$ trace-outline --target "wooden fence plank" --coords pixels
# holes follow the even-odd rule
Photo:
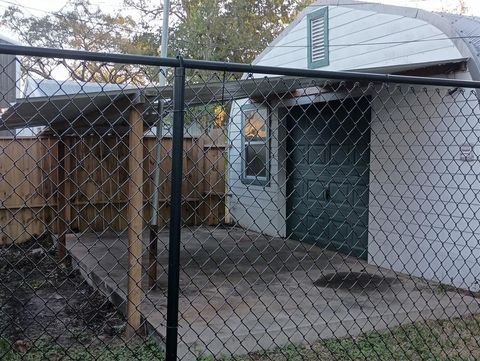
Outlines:
[[[20,243],[48,232],[59,232],[54,210],[58,207],[56,194],[57,180],[57,138],[34,138],[0,139],[0,244]],[[70,228],[76,231],[102,231],[108,229],[122,231],[128,228],[126,205],[128,200],[128,146],[126,137],[105,136],[101,138],[93,136],[87,138],[67,137],[68,153],[65,172],[69,175],[66,184],[68,193],[64,216]],[[220,136],[221,132],[216,131],[214,136],[204,135],[197,138],[186,138],[184,146],[185,152],[184,166],[186,177],[183,187],[184,203],[183,208],[184,222],[189,225],[205,223],[213,225],[223,220],[224,209],[225,169],[225,137]],[[171,138],[163,138],[162,143],[160,211],[159,227],[168,224],[170,187],[171,151]],[[155,161],[155,137],[144,137],[144,144],[144,219],[149,220],[151,216],[151,203],[153,166]]]
[[[58,143],[57,162],[57,209],[56,213],[57,221],[57,231],[58,235],[57,244],[57,253],[58,259],[62,262],[66,261],[67,252],[66,245],[67,223],[66,219],[67,217],[67,199],[68,201],[67,189],[66,164],[67,166],[66,158],[67,154],[66,149],[65,139],[59,139]]]

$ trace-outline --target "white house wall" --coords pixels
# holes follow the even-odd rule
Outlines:
[[[397,65],[414,64],[463,58],[459,51],[447,35],[434,26],[422,20],[400,15],[383,14],[371,11],[353,9],[348,7],[334,6],[329,6],[329,43],[330,65],[320,69],[325,70],[342,70],[367,69]],[[292,28],[267,52],[255,60],[255,64],[284,67],[307,68],[307,48],[308,44],[307,29],[307,20],[305,16],[298,24]],[[312,11],[318,9],[314,7]]]
[[[329,23],[330,65],[321,69],[335,70],[360,69],[378,66],[383,67],[390,65],[429,62],[462,57],[460,53],[451,41],[437,28],[423,21],[399,15],[390,15],[338,6],[329,6]],[[286,235],[285,216],[285,169],[278,167],[280,154],[280,164],[284,163],[280,149],[276,146],[280,136],[277,119],[272,119],[271,130],[271,177],[269,186],[244,185],[241,181],[241,136],[240,129],[241,119],[240,106],[243,102],[238,102],[232,109],[229,133],[233,143],[230,152],[231,168],[229,178],[229,191],[232,196],[229,207],[232,218],[239,224],[271,235],[282,236]],[[307,68],[307,29],[306,16],[301,21],[290,29],[271,50],[255,60],[255,64],[287,67]],[[428,39],[428,41],[409,44],[388,44],[394,42],[410,41],[414,39]],[[367,45],[365,43],[387,43],[387,44]],[[314,6],[311,11],[317,10]]]
[[[246,101],[234,103],[231,113],[231,120],[229,128],[229,137],[231,144],[229,155],[230,166],[229,171],[229,192],[232,196],[229,205],[229,212],[233,221],[242,226],[268,235],[284,237],[286,233],[285,214],[285,196],[283,188],[284,180],[284,166],[279,167],[279,154],[283,148],[279,143],[280,135],[276,108],[272,109],[270,132],[270,145],[271,149],[270,160],[270,183],[264,186],[243,184],[241,179],[242,169],[242,149],[241,128],[242,114],[240,108]]]
[[[372,125],[370,169],[369,263],[476,291],[480,289],[480,221],[480,181],[477,176],[480,172],[479,148],[480,130],[478,120],[480,116],[479,102],[475,94],[466,91],[464,95],[457,93],[450,96],[444,88],[439,94],[432,90],[425,92],[418,88],[415,95],[411,93],[405,96],[398,92],[384,91],[372,104]],[[475,161],[461,161],[460,146],[467,143],[474,145]]]
[[[401,91],[385,90],[373,96],[371,134],[368,260],[371,264],[473,290],[480,290],[480,241],[480,181],[477,176],[480,172],[480,147],[479,104],[476,95],[471,92],[448,94],[449,89],[442,89],[439,95],[433,89],[426,93],[419,87],[414,93],[406,91],[404,86]],[[272,148],[270,185],[266,186],[245,185],[241,181],[241,163],[240,108],[237,104],[233,110],[234,118],[230,128],[230,136],[233,141],[230,156],[231,165],[229,177],[232,197],[230,205],[230,211],[234,221],[246,228],[259,231],[272,236],[285,236],[286,230],[285,180],[284,125],[280,124],[276,115],[272,117],[271,132]],[[474,161],[467,162],[460,160],[460,146],[467,143],[473,144],[476,157]]]
[[[453,43],[439,29],[423,21],[400,15],[390,15],[338,6],[329,6],[329,23],[330,65],[321,69],[326,70],[348,70],[422,63],[462,58],[462,56]],[[240,224],[274,235],[285,235],[285,227],[284,170],[278,167],[277,144],[280,134],[275,130],[278,124],[272,119],[271,144],[271,178],[269,187],[243,185],[240,180],[241,172],[241,138],[240,129],[241,115],[238,107],[233,107],[230,131],[234,141],[230,154],[232,164],[230,185],[231,199],[231,215]],[[256,60],[255,64],[288,67],[307,68],[307,24],[305,16],[301,21],[290,29],[270,50]],[[424,42],[401,44],[395,43],[413,40],[428,40]],[[369,43],[378,43],[375,45],[366,45]],[[312,11],[318,10],[313,6]]]
[[[467,92],[462,103],[462,94],[446,95],[447,90],[442,90],[441,96],[432,93],[423,94],[419,87],[416,96],[410,93],[405,99],[399,92],[392,96],[386,91],[372,101],[372,114],[369,237],[369,263],[474,290],[480,290],[480,242],[480,181],[477,177],[480,172],[480,146],[476,145],[480,136],[478,98]],[[330,66],[321,68],[327,70],[349,70],[453,60],[463,57],[451,41],[435,27],[420,20],[394,15],[382,14],[344,7],[330,6]],[[232,196],[229,207],[232,219],[242,226],[274,236],[286,236],[285,159],[284,138],[284,125],[279,124],[274,108],[271,126],[271,177],[269,186],[244,185],[241,181],[241,119],[240,102],[233,107],[229,131],[231,139],[229,185]],[[261,65],[307,68],[307,39],[306,20],[304,19],[286,33],[272,50],[263,54],[255,63]],[[472,162],[460,161],[460,146],[468,142],[475,144],[476,160]],[[455,74],[457,78],[470,79],[468,72]],[[391,43],[415,40],[436,39],[405,44]],[[366,45],[373,42],[385,44]]]

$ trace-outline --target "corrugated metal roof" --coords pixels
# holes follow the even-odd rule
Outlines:
[[[83,93],[94,93],[104,91],[110,91],[128,89],[133,86],[120,84],[102,83],[67,80],[43,79],[28,77],[25,88],[21,97],[25,98],[28,97],[47,97]]]
[[[140,90],[129,90],[127,91],[113,91],[94,93],[84,93],[54,96],[50,97],[32,97],[20,99],[2,115],[2,124],[0,128],[6,128],[10,129],[27,128],[42,126],[58,127],[60,130],[69,127],[79,128],[90,127],[104,127],[110,124],[121,124],[125,123],[128,116],[128,110],[131,104],[144,95]]]
[[[432,12],[416,8],[394,5],[389,5],[357,0],[317,0],[310,6],[305,8],[289,26],[278,36],[272,41],[269,45],[252,63],[255,64],[274,48],[277,43],[297,25],[313,9],[323,6],[339,6],[351,8],[358,10],[372,11],[380,13],[397,15],[419,19],[431,24],[441,30],[447,37],[451,38],[464,58],[469,59],[468,68],[473,80],[480,80],[480,18],[471,16],[446,13]],[[453,58],[447,61],[456,60]]]
[[[145,88],[135,88],[131,87],[119,90],[103,90],[95,92],[86,92],[82,90],[76,93],[48,96],[28,97],[20,99],[1,116],[0,130],[28,127],[47,126],[58,129],[110,129],[114,126],[116,130],[122,129],[121,131],[128,129],[127,118],[131,102],[140,99],[145,103],[144,121],[148,124],[154,124],[158,119],[157,100],[162,99],[168,112],[173,96],[173,89],[170,85],[162,88],[149,87]],[[311,85],[316,80],[308,78],[276,77],[233,81],[193,84],[187,84],[185,91],[185,106],[196,106],[248,98],[263,99],[280,94],[288,93]]]
[[[480,59],[480,17],[468,16],[458,14],[442,13],[438,14],[450,22],[452,26],[458,34],[458,36],[464,38],[463,40],[474,48],[476,53],[475,55]]]

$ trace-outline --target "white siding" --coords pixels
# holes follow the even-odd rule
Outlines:
[[[480,137],[480,111],[477,96],[468,91],[451,95],[444,88],[439,94],[432,90],[426,92],[418,87],[413,94],[405,88],[385,90],[373,97],[372,110],[369,223],[369,263],[402,272],[473,290],[480,290],[480,195],[480,146],[477,141]],[[241,145],[239,104],[232,111],[235,116],[230,126],[230,136],[233,141],[231,151],[230,190],[233,195],[230,206],[233,219],[244,227],[274,236],[285,236],[285,161],[284,146],[282,130],[275,115],[272,120],[272,148],[271,181],[269,186],[246,186],[241,181]],[[465,162],[460,159],[460,146],[466,143],[475,144],[476,161]]]
[[[424,21],[400,15],[383,14],[370,11],[352,9],[347,7],[329,6],[329,23],[330,65],[320,69],[325,70],[342,70],[365,69],[397,65],[414,64],[463,58],[459,51],[448,37],[436,27]],[[305,17],[284,36],[266,53],[254,62],[261,65],[301,68],[307,68],[307,21]]]
[[[480,291],[480,237],[480,178],[479,146],[480,128],[479,123],[480,111],[477,96],[469,91],[449,95],[447,90],[442,90],[439,94],[430,90],[426,92],[417,88],[415,96],[411,91],[405,96],[398,91],[384,90],[372,105],[372,120],[369,223],[369,263],[378,265],[398,271],[439,281],[459,287]],[[475,161],[465,162],[460,159],[460,146],[465,143],[473,143],[476,156]]]
[[[229,210],[233,221],[246,228],[274,236],[285,236],[285,216],[284,211],[285,196],[281,186],[284,182],[282,178],[283,167],[279,167],[279,153],[283,147],[279,147],[280,136],[276,109],[272,109],[270,132],[270,171],[271,175],[269,184],[265,186],[243,184],[241,179],[242,167],[241,112],[240,107],[247,101],[238,102],[232,106],[229,134],[231,145],[229,156],[230,165],[229,172],[229,191],[232,195],[229,205]]]
[[[376,265],[474,290],[480,290],[480,220],[480,161],[480,144],[479,106],[477,97],[471,93],[448,95],[444,89],[440,95],[433,92],[423,93],[419,87],[414,96],[411,92],[406,98],[399,92],[383,91],[373,102],[372,119],[369,238],[369,262]],[[463,57],[452,42],[437,28],[423,21],[398,15],[383,14],[343,7],[329,6],[330,35],[330,65],[321,70],[350,70],[456,60]],[[230,206],[233,219],[242,226],[274,236],[285,236],[285,216],[285,153],[283,128],[273,116],[271,136],[272,141],[271,180],[269,187],[248,186],[241,183],[241,148],[239,103],[233,107],[229,133],[233,140],[231,151],[230,190],[233,195]],[[263,54],[255,63],[261,65],[307,68],[307,26],[304,18],[283,37],[272,50]],[[476,160],[471,162],[460,161],[460,146],[468,142],[475,144]],[[468,73],[458,73],[456,77],[469,78]],[[401,43],[407,41],[420,40],[416,42]]]

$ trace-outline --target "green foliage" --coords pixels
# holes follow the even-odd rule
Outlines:
[[[290,345],[265,352],[260,352],[248,355],[223,359],[231,361],[245,361],[249,360],[264,361],[270,360],[281,361],[347,360],[356,361],[368,361],[372,360],[385,361],[395,360],[399,361],[420,360],[428,361],[467,360],[480,360],[480,317],[476,316],[466,319],[458,319],[438,321],[422,322],[378,332],[369,332],[356,338],[350,337],[320,341],[308,347],[301,345]]]
[[[125,16],[120,14],[112,15],[103,12],[96,6],[91,5],[89,0],[71,0],[60,11],[38,17],[23,12],[19,6],[11,6],[5,10],[1,18],[2,25],[8,28],[16,34],[22,43],[35,46],[65,49],[77,49],[86,51],[155,54],[158,37],[149,31],[138,32],[136,23],[131,16]],[[28,58],[23,58],[24,72],[33,73],[45,78],[53,78],[52,70],[62,64],[68,70],[72,78],[82,81],[91,81],[117,83],[131,82],[145,83],[145,72],[137,67],[114,64],[100,64],[96,62],[74,61]]]
[[[267,351],[252,353],[244,356],[216,357],[200,353],[196,356],[198,361],[212,361],[216,359],[226,361],[245,361],[249,360],[264,361],[296,361],[337,360],[368,361],[372,360],[385,361],[396,360],[400,361],[417,360],[433,361],[462,360],[480,360],[480,315],[470,318],[423,322],[393,328],[389,330],[368,332],[357,337],[349,337],[320,341],[307,347],[303,345],[293,344]],[[0,359],[7,361],[69,360],[74,361],[147,361],[164,360],[164,354],[154,340],[139,340],[126,342],[121,339],[105,344],[88,345],[88,339],[83,339],[80,334],[77,338],[79,344],[64,348],[50,338],[42,338],[27,347],[27,353],[13,351],[15,347],[5,339],[0,337]]]
[[[171,0],[171,16],[169,56],[180,55],[190,58],[250,63],[296,16],[300,10],[314,0]],[[61,10],[42,16],[36,16],[23,12],[19,6],[9,6],[1,17],[1,24],[16,34],[22,43],[34,46],[75,49],[90,51],[129,53],[149,55],[157,55],[160,41],[161,2],[152,2],[145,0],[123,0],[130,10],[130,15],[123,15],[120,8],[115,14],[105,13],[96,5],[92,5],[89,0],[70,0]],[[145,84],[155,80],[158,70],[144,69],[129,65],[101,64],[93,62],[56,60],[25,58],[23,70],[47,78],[53,78],[52,70],[60,65],[66,68],[72,78],[82,81],[91,81],[115,83],[131,82]]]
[[[34,344],[30,346],[25,354],[11,352],[11,345],[4,341],[0,342],[0,355],[2,355],[2,360],[9,361],[69,360],[70,361],[95,361],[99,360],[106,361],[159,361],[164,359],[164,354],[153,340],[148,340],[144,342],[132,342],[124,343],[120,341],[113,345],[100,345],[87,347],[79,346],[64,348],[56,344],[51,339],[46,338],[37,340]]]
[[[12,346],[7,340],[0,336],[0,359],[6,361],[14,361],[14,359],[15,355],[13,351]]]
[[[207,60],[214,60],[249,63],[297,16],[299,11],[312,2],[311,0],[172,0],[172,6],[174,19],[172,23],[174,24],[171,35],[171,54],[179,53],[186,57]],[[146,8],[143,0],[125,0],[129,5],[136,4],[138,9],[146,14],[153,10]]]

